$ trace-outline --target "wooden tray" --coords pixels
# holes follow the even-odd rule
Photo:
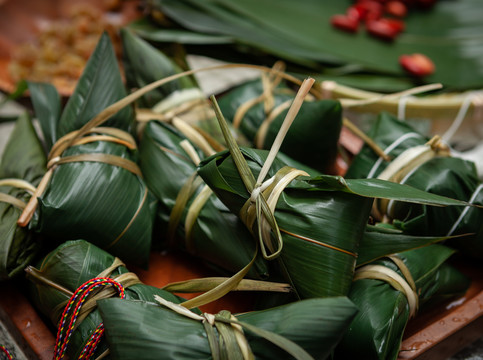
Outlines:
[[[425,359],[438,360],[446,359],[473,342],[483,336],[483,280],[481,276],[481,267],[477,264],[457,264],[460,269],[472,279],[471,287],[463,297],[439,305],[419,315],[410,322],[407,327],[398,360],[408,359],[421,360]],[[51,328],[35,310],[18,287],[13,283],[1,284],[0,306],[8,318],[3,320],[11,323],[17,342],[27,344],[40,360],[52,359],[54,345],[54,336]],[[211,270],[198,260],[187,255],[178,253],[151,253],[149,271],[132,268],[138,275],[141,281],[150,285],[161,287],[171,282],[216,275]],[[234,313],[249,311],[253,303],[254,295],[247,293],[231,293],[216,302],[207,305],[201,308],[204,312],[216,313],[220,310],[227,309]],[[191,298],[197,294],[180,294],[186,298]]]

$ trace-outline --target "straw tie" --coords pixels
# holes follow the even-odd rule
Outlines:
[[[274,94],[275,89],[280,83],[282,79],[281,74],[284,70],[285,66],[283,62],[279,61],[275,63],[270,72],[261,74],[261,78],[263,90],[262,94],[259,96],[246,101],[237,108],[233,120],[233,126],[238,129],[242,120],[246,113],[254,106],[260,103],[263,103],[265,114],[268,115],[273,110],[275,105]]]
[[[271,332],[240,321],[228,311],[224,310],[215,315],[207,313],[200,315],[194,313],[182,306],[171,302],[155,294],[154,298],[159,304],[175,312],[180,315],[199,321],[203,324],[208,340],[213,359],[218,360],[228,359],[238,355],[244,360],[250,360],[255,358],[253,353],[245,336],[244,329],[261,337],[282,349],[298,360],[305,360],[313,359],[305,350],[295,343],[277,334]],[[213,329],[216,328],[218,337]]]
[[[234,161],[247,190],[250,194],[250,198],[243,208],[240,216],[246,223],[249,229],[253,231],[252,226],[255,219],[257,220],[258,230],[258,236],[264,258],[269,260],[278,257],[282,251],[283,241],[276,221],[273,213],[278,197],[286,186],[294,179],[298,176],[309,175],[304,172],[296,169],[291,170],[285,169],[280,170],[279,175],[272,180],[265,181],[268,172],[280,148],[284,138],[311,88],[316,80],[309,78],[303,82],[292,104],[276,137],[265,162],[256,181],[234,139],[231,135],[227,126],[224,118],[214,96],[211,97],[222,131],[229,148]],[[274,191],[270,206],[262,192],[270,186],[274,186],[277,191]],[[271,234],[274,233],[276,243],[272,243]],[[271,254],[269,255],[265,248],[270,250]],[[277,182],[273,181],[278,178],[282,180]],[[254,211],[256,215],[250,215]]]
[[[141,178],[142,174],[137,164],[131,160],[114,155],[101,153],[90,153],[66,156],[62,155],[69,147],[100,141],[110,142],[122,145],[130,149],[136,149],[136,142],[129,133],[116,128],[100,127],[87,130],[84,135],[80,136],[80,130],[69,133],[58,140],[53,146],[48,157],[47,170],[22,213],[18,221],[19,226],[26,227],[30,221],[38,205],[38,198],[42,196],[49,184],[53,174],[56,168],[64,164],[79,162],[97,162],[120,167]],[[145,188],[143,198],[138,208],[135,212],[131,220],[120,234],[108,247],[108,248],[115,244],[124,234],[131,225],[144,204],[148,193],[147,188]]]
[[[407,101],[415,98],[411,95],[414,95],[442,88],[442,84],[429,84],[412,88],[399,92],[388,94],[381,94],[353,89],[339,84],[333,81],[327,80],[321,82],[321,86],[323,98],[331,98],[338,99],[344,109],[349,109],[353,107],[358,107],[369,106],[375,104],[385,104],[397,100],[395,105],[398,116],[404,117]],[[389,156],[369,137],[351,122],[348,118],[343,117],[343,125],[354,134],[365,142],[377,155],[387,161],[390,161]]]
[[[417,133],[413,132],[410,132],[403,135],[397,139],[383,150],[384,154],[390,159],[386,160],[388,161],[392,160],[389,157],[389,153],[395,149],[406,141],[410,139],[416,138],[417,139],[423,139],[423,136]],[[367,176],[367,178],[373,178],[382,163],[385,159],[382,157],[378,157],[378,158],[369,172]]]
[[[270,240],[270,234],[274,225],[269,222],[271,221],[261,214],[261,205],[259,200],[262,196],[266,201],[268,207],[273,215],[276,205],[280,196],[286,187],[295,179],[300,176],[310,176],[304,171],[287,166],[285,166],[277,172],[274,176],[253,189],[250,197],[240,211],[240,217],[249,229],[253,229],[254,224],[257,220],[259,224],[259,236],[262,253],[265,259],[269,260],[273,259],[279,255],[282,249],[283,243],[280,235],[278,239],[277,248],[274,248]],[[271,253],[269,256],[265,248],[268,247]]]
[[[177,195],[174,206],[171,211],[168,226],[168,242],[173,244],[175,240],[175,233],[187,204],[189,200],[199,187],[203,185],[203,181],[199,178],[195,172],[186,180]],[[195,254],[196,250],[193,243],[191,234],[194,225],[199,214],[211,195],[213,191],[205,184],[202,189],[195,198],[189,207],[184,225],[185,233],[185,242],[187,250],[191,253]],[[185,123],[181,127],[189,127],[184,132],[190,140],[198,146],[206,156],[214,155],[215,151],[206,140],[201,136],[197,136],[196,130]],[[201,160],[192,144],[187,140],[182,140],[180,145],[196,167]]]
[[[464,99],[457,114],[450,127],[445,132],[442,137],[445,142],[449,142],[454,135],[462,124],[471,105],[473,105],[475,117],[477,120],[478,118],[477,116],[481,114],[481,110],[483,107],[483,91],[473,91],[468,94]]]
[[[172,123],[174,118],[181,117],[186,123],[193,123],[214,117],[213,111],[205,95],[198,88],[190,88],[176,91],[152,107],[152,109],[138,108],[136,110],[136,120],[141,123],[148,122],[152,120],[156,120],[162,122]]]
[[[13,187],[18,189],[23,190],[31,195],[35,192],[35,186],[24,180],[20,179],[10,178],[5,179],[0,179],[0,187],[5,186]],[[0,191],[0,202],[7,203],[16,207],[22,211],[27,205],[25,202],[9,194]]]
[[[398,102],[397,109],[397,118],[402,121],[404,121],[406,118],[406,110],[407,104],[410,100],[415,99],[415,97],[411,95],[404,95],[406,96],[401,96]]]
[[[257,149],[262,149],[264,146],[267,133],[271,124],[281,113],[290,108],[292,101],[290,99],[276,106],[274,97],[277,87],[280,83],[283,77],[282,76],[285,66],[283,62],[279,61],[274,64],[271,71],[267,73],[262,73],[261,78],[263,89],[263,93],[259,96],[246,101],[237,108],[233,120],[233,128],[239,128],[244,117],[249,110],[258,104],[263,103],[265,115],[265,118],[258,128],[254,138],[254,144]],[[285,89],[279,89],[277,93],[283,93]]]
[[[325,80],[320,83],[323,98],[331,99],[333,96],[333,91],[337,88],[337,84],[335,81],[329,80]]]
[[[409,148],[402,153],[385,168],[377,178],[397,183],[404,184],[411,175],[415,172],[423,165],[435,157],[450,157],[451,153],[449,148],[437,134],[425,144]],[[373,205],[373,213],[378,219],[382,219],[386,217],[392,217],[392,210],[395,203],[393,200],[381,199],[377,199]]]
[[[395,255],[393,255],[386,257],[394,262],[404,276],[400,275],[395,271],[385,266],[379,265],[367,265],[356,270],[353,281],[364,279],[371,279],[384,281],[386,282],[395,289],[403,293],[407,297],[409,308],[409,317],[411,318],[416,315],[419,304],[419,298],[416,286],[410,271],[404,262],[400,258]]]

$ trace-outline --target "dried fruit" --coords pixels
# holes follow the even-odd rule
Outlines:
[[[366,24],[366,28],[369,34],[384,40],[390,41],[395,39],[404,28],[404,24],[402,22],[392,19],[382,18],[378,20],[368,21]]]
[[[401,55],[399,59],[399,63],[403,68],[405,70],[412,75],[418,77],[422,77],[427,76],[431,74],[435,71],[435,66],[433,62],[428,57],[420,53],[416,53],[411,55]]]
[[[334,27],[345,31],[354,33],[358,31],[359,21],[364,21],[367,31],[372,35],[380,39],[388,41],[392,41],[398,36],[400,32],[404,31],[405,25],[400,19],[406,16],[410,8],[417,7],[427,8],[435,4],[436,0],[356,0],[354,4],[348,8],[345,15],[341,14],[331,17],[331,22]],[[398,19],[383,17],[384,15],[388,15]]]
[[[346,13],[348,17],[354,18],[358,20],[360,20],[364,19],[366,14],[366,10],[362,8],[357,6],[357,3],[356,5],[349,7]]]
[[[330,20],[332,25],[333,26],[341,30],[343,30],[349,32],[357,32],[359,24],[359,22],[356,18],[345,15],[337,14],[339,15],[333,15]]]
[[[401,18],[405,17],[407,14],[407,7],[403,2],[399,1],[388,1],[385,5],[385,12],[390,15]]]

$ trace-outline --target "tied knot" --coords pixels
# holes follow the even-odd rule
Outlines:
[[[47,166],[47,170],[53,169],[59,162],[61,160],[61,156],[56,156],[48,161]]]
[[[204,320],[202,320],[208,322],[209,325],[213,326],[215,325],[215,321],[216,319],[215,315],[209,313],[205,313],[203,314]]]
[[[240,212],[240,218],[252,232],[256,232],[254,228],[256,223],[259,241],[263,257],[268,260],[272,260],[280,255],[283,246],[283,242],[281,236],[274,214],[278,200],[285,188],[296,178],[300,176],[310,176],[304,171],[287,166],[279,169],[274,176],[262,183],[257,182],[251,192],[250,197],[243,206]],[[272,233],[275,238],[275,244],[272,238]]]
[[[275,178],[276,177],[273,177],[271,178],[260,184],[260,183],[255,184],[255,185],[251,193],[250,200],[252,203],[256,203],[257,198],[260,196],[263,191],[264,191],[274,182]]]
[[[448,145],[444,142],[441,136],[437,135],[436,135],[428,141],[426,145],[427,145],[436,153],[447,152],[451,151]]]
[[[157,295],[154,295],[155,300],[161,305],[173,311],[182,316],[201,322],[205,330],[213,359],[221,359],[225,358],[224,354],[230,354],[229,358],[240,358],[244,360],[254,360],[255,358],[244,332],[246,330],[260,337],[285,351],[294,358],[298,360],[314,360],[305,350],[295,343],[282,336],[241,321],[234,316],[229,311],[223,310],[215,315],[207,313],[199,315],[192,312],[180,305],[171,302]],[[213,331],[216,327],[217,332]]]

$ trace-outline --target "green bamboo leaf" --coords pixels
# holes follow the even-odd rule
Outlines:
[[[69,99],[62,113],[57,129],[57,136],[58,138],[74,130],[78,130],[101,111],[121,98],[125,97],[126,93],[112,45],[108,35],[105,32],[101,37],[82,74],[71,97]],[[104,126],[110,126],[119,128],[128,131],[133,130],[133,113],[131,107],[125,107],[104,124]]]
[[[161,52],[139,37],[135,35],[127,29],[121,29],[121,36],[123,47],[123,62],[125,70],[127,84],[129,88],[141,88],[152,82],[172,75],[181,72],[178,66],[171,60]],[[152,107],[172,93],[180,89],[189,87],[189,78],[174,81],[157,88],[146,94],[142,98],[142,104],[146,107]]]
[[[31,99],[37,119],[38,119],[43,133],[47,149],[50,149],[57,139],[57,125],[59,121],[61,113],[61,103],[60,96],[55,87],[50,84],[42,83],[28,82],[28,86]]]
[[[38,137],[29,115],[25,113],[18,117],[14,128],[8,139],[7,143],[3,152],[0,164],[0,179],[7,178],[16,178],[26,180],[36,186],[45,172],[46,158],[42,145]]]
[[[141,266],[146,266],[149,256],[154,215],[148,190],[142,178],[121,167],[101,162],[78,161],[61,165],[56,168],[46,191],[40,196],[36,214],[30,223],[30,227],[40,232],[45,236],[60,241],[80,238],[88,240],[118,256],[122,259]],[[134,163],[137,156],[123,145],[101,141],[71,147],[64,152],[63,157],[97,154],[109,155]]]
[[[147,265],[150,250],[153,223],[152,200],[136,162],[137,158],[136,145],[128,131],[133,130],[134,120],[132,108],[126,107],[104,124],[111,129],[104,131],[99,128],[96,132],[107,136],[100,139],[91,137],[92,133],[82,133],[83,137],[82,142],[73,146],[68,142],[61,143],[69,147],[54,156],[57,164],[48,171],[51,176],[43,193],[38,195],[38,205],[32,218],[25,221],[29,226],[49,238],[61,241],[81,238],[90,241],[110,251],[125,260],[143,266]],[[124,98],[126,94],[112,44],[108,35],[103,34],[82,75],[73,94],[64,108],[56,130],[57,138],[92,124],[91,119],[110,105]],[[56,118],[58,109],[53,106],[51,118]],[[49,114],[43,114],[42,119],[49,119]],[[123,141],[117,142],[119,135]],[[39,107],[44,112],[46,107]]]
[[[159,27],[154,26],[152,22],[145,19],[138,19],[128,24],[127,28],[143,38],[151,41],[164,42],[175,42],[183,44],[200,44],[204,45],[211,44],[229,44],[233,43],[233,38],[226,36],[203,34],[182,29],[159,29]]]
[[[384,228],[368,225],[360,244],[357,262],[357,267],[387,255],[409,250],[441,242],[447,240],[449,237],[444,237],[416,236],[404,234],[401,230],[393,229],[389,230]]]
[[[331,189],[348,192],[362,196],[388,199],[392,199],[400,201],[437,206],[446,206],[450,205],[459,206],[468,206],[467,202],[438,195],[427,192],[407,185],[403,185],[382,180],[376,179],[345,179],[339,176],[320,175],[309,180],[308,183],[316,186],[317,190],[327,190]]]
[[[193,31],[234,37],[236,41],[277,57],[282,57],[298,64],[316,63],[319,67],[311,67],[320,71],[320,64],[338,65],[343,64],[358,64],[370,73],[395,76],[409,79],[399,66],[398,58],[401,54],[424,53],[435,62],[436,72],[424,80],[430,83],[437,82],[454,89],[464,89],[481,87],[483,83],[483,72],[480,65],[483,44],[481,20],[475,15],[475,9],[481,9],[481,3],[477,0],[438,2],[434,8],[429,11],[413,11],[405,20],[405,30],[395,41],[390,43],[377,40],[362,31],[357,34],[349,34],[333,28],[330,24],[330,17],[335,14],[343,14],[351,3],[334,0],[321,2],[316,0],[305,0],[301,2],[270,0],[259,1],[255,0],[221,0],[200,3],[192,0],[177,1],[165,0],[155,2],[156,6],[182,26]]]

